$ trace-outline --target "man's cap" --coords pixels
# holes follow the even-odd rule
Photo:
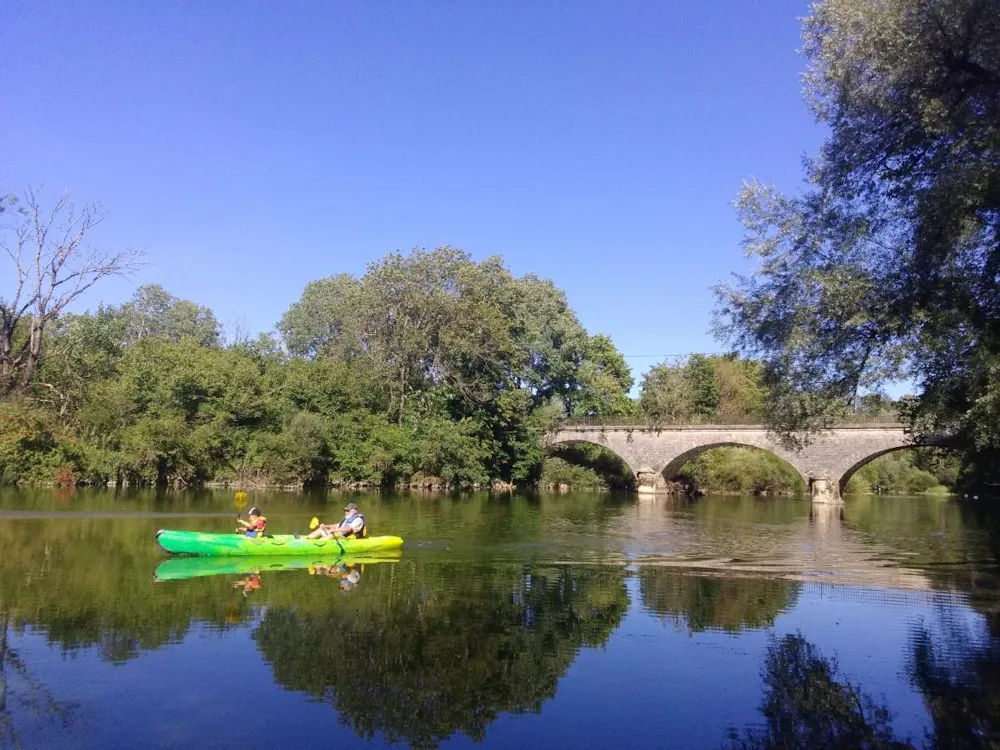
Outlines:
[[[345,506],[344,510],[356,510],[359,508],[356,504],[352,502]]]
[[[249,511],[250,516],[251,515],[261,515],[261,511],[256,507],[252,507]]]

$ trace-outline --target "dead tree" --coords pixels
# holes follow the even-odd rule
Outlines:
[[[0,207],[0,246],[13,264],[13,277],[0,269],[0,396],[23,392],[30,383],[43,352],[46,329],[70,303],[103,278],[111,276],[125,276],[138,269],[141,252],[130,250],[109,253],[94,249],[85,244],[88,234],[104,219],[99,205],[88,204],[78,211],[68,196],[62,196],[49,212],[42,210],[37,192],[29,189],[20,200],[11,195]]]

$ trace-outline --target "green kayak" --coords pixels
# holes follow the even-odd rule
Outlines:
[[[156,540],[162,549],[173,554],[208,556],[256,556],[343,555],[398,549],[403,545],[403,539],[397,536],[381,536],[358,539],[317,539],[297,538],[293,535],[270,535],[260,538],[252,538],[236,533],[207,533],[165,529],[157,532]]]
[[[354,555],[337,557],[323,556],[268,557],[264,558],[245,556],[177,557],[167,559],[158,564],[154,572],[154,580],[159,581],[184,580],[199,577],[222,575],[243,575],[274,571],[305,570],[316,573],[316,568],[324,568],[333,565],[352,565],[396,562],[401,558],[398,549],[369,555]]]

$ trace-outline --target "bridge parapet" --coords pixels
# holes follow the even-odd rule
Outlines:
[[[688,419],[680,420],[666,419],[654,420],[644,416],[629,417],[564,419],[559,424],[559,428],[594,427],[603,427],[609,429],[690,429],[734,427],[753,427],[761,429],[768,429],[759,416],[748,415],[704,420],[694,420]],[[904,425],[895,414],[865,414],[857,413],[848,415],[836,424],[832,428],[855,428],[869,426],[880,426],[893,427],[902,429]]]

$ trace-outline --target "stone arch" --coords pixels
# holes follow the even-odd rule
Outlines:
[[[837,484],[839,494],[843,496],[849,481],[855,473],[869,463],[882,456],[895,452],[925,447],[934,447],[954,450],[945,438],[932,438],[925,442],[903,444],[876,451],[856,462],[841,474]]]
[[[622,455],[622,451],[617,450],[606,442],[604,442],[586,437],[573,435],[575,436],[559,437],[554,439],[546,440],[543,447],[550,450],[561,445],[585,444],[595,446],[616,457],[630,471],[633,482],[638,485],[639,481],[639,467],[634,466],[627,456]]]
[[[791,456],[785,455],[769,447],[748,442],[731,441],[727,440],[703,444],[689,449],[671,459],[660,473],[663,481],[668,482],[678,475],[681,468],[687,463],[706,451],[717,448],[732,447],[748,448],[768,453],[776,457],[793,468],[803,481],[806,487],[809,487],[810,477],[795,461],[790,460]]]

